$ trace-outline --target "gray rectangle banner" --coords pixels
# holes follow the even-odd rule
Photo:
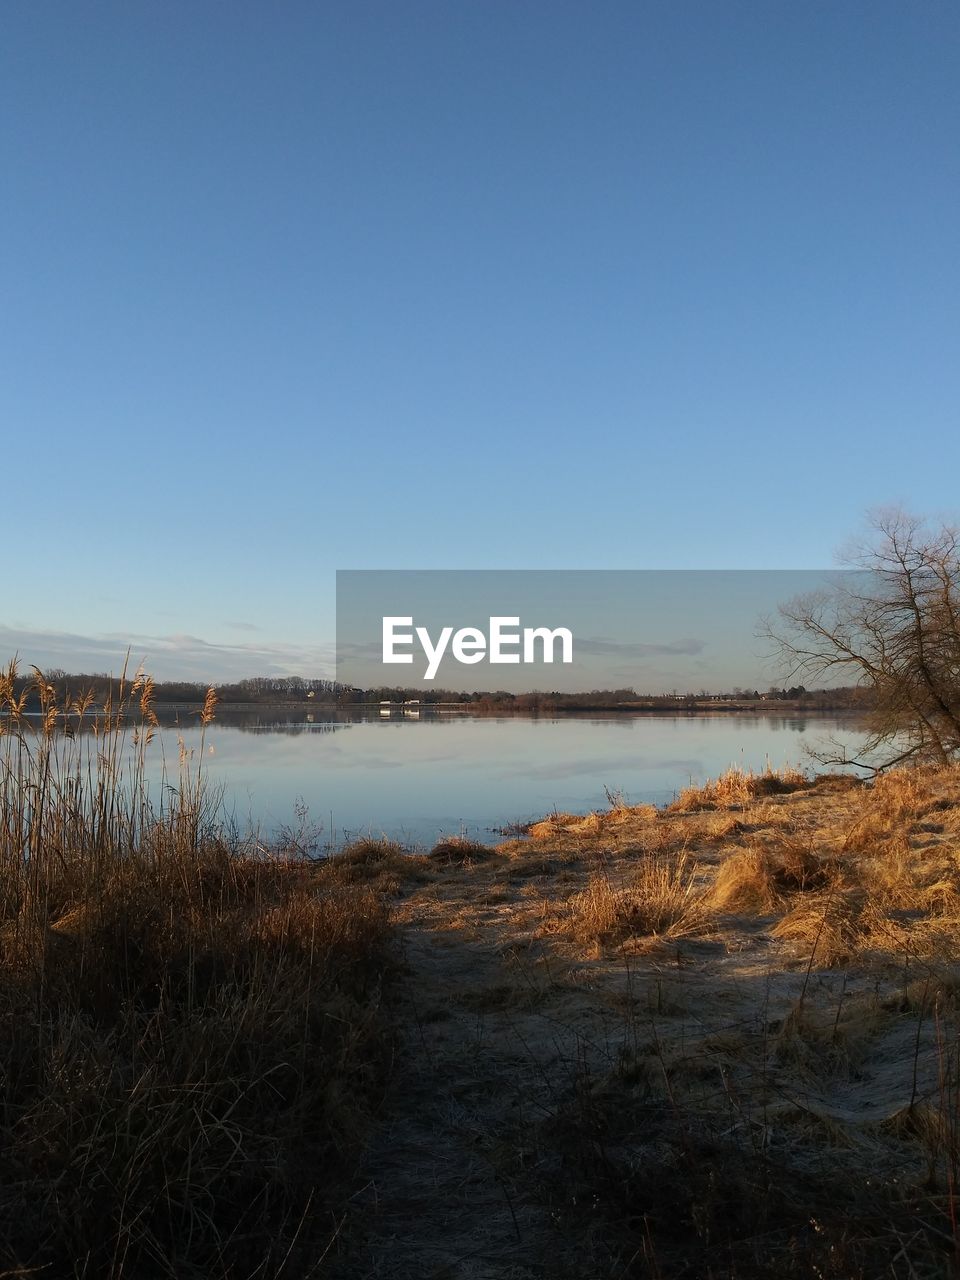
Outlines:
[[[629,570],[344,570],[337,573],[337,680],[362,689],[379,688],[579,692],[597,689],[630,689],[639,693],[720,692],[738,687],[763,688],[781,674],[774,647],[764,633],[782,603],[829,589],[843,574],[835,570]]]

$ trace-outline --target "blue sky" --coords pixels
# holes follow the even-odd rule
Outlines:
[[[127,641],[160,677],[329,669],[336,568],[787,568],[825,566],[870,505],[895,501],[934,515],[956,506],[959,297],[956,217],[960,202],[960,7],[945,2],[565,3],[46,3],[6,0],[0,44],[0,412],[7,581],[0,650],[48,665],[108,667]]]

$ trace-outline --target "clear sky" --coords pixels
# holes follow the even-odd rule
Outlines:
[[[336,568],[787,568],[824,566],[870,505],[894,501],[934,515],[957,506],[960,282],[960,6],[946,0],[525,2],[270,3],[4,0],[0,30],[0,419],[6,576],[0,656],[104,670],[127,639],[158,676],[329,670]]]

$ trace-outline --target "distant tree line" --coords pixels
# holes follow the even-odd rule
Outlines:
[[[293,676],[261,676],[215,685],[219,702],[224,705],[334,705],[343,707],[416,702],[426,706],[439,704],[465,706],[477,711],[527,712],[635,710],[660,711],[722,709],[784,702],[807,710],[866,709],[869,693],[861,687],[810,690],[801,685],[760,690],[739,687],[718,695],[704,691],[642,694],[629,687],[572,693],[556,691],[469,691],[432,688],[428,690],[395,686],[361,689],[328,679]],[[116,702],[121,689],[118,678],[105,674],[68,674],[58,668],[43,672],[44,679],[53,686],[61,703],[69,703],[89,690],[98,706],[110,699]],[[170,680],[155,683],[155,701],[158,706],[202,703],[208,686],[200,681]],[[31,690],[36,676],[27,670],[17,677],[17,693],[27,689],[29,708],[37,697]]]
[[[335,703],[347,687],[328,679],[290,676],[286,677],[253,677],[235,682],[215,684],[219,702],[240,704],[257,703],[270,704],[309,701]],[[110,699],[116,702],[122,688],[119,678],[104,673],[82,674],[69,674],[61,669],[50,669],[42,673],[47,683],[52,685],[60,701],[68,704],[89,690],[98,706]],[[157,705],[203,703],[208,687],[207,682],[183,680],[155,681],[154,694]],[[15,689],[18,696],[24,689],[28,692],[28,708],[32,703],[36,677],[32,670],[22,670],[15,681]],[[132,681],[130,676],[124,684],[128,690]]]

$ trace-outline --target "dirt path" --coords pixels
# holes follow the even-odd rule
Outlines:
[[[737,1004],[742,973],[757,966],[757,956],[745,954],[742,932],[736,956],[703,941],[665,946],[660,954],[564,961],[542,933],[546,885],[519,872],[514,881],[501,865],[446,870],[433,884],[415,890],[398,907],[405,973],[397,989],[394,1013],[402,1034],[381,1128],[365,1158],[364,1188],[354,1202],[352,1235],[363,1244],[349,1262],[349,1276],[405,1280],[538,1280],[548,1276],[584,1274],[571,1254],[571,1234],[561,1232],[544,1176],[558,1156],[551,1146],[551,1124],[568,1112],[574,1095],[612,1073],[637,1035],[682,1043],[684,1055],[697,1053],[695,1042],[731,1014],[710,999],[706,1022],[701,1001],[688,999],[720,962],[734,968],[726,995]],[[590,874],[585,866],[567,888],[574,892]],[[751,989],[744,998],[753,1007],[757,998]]]
[[[535,914],[498,888],[482,870],[445,876],[442,884],[414,895],[400,910],[406,972],[397,1018],[408,1029],[386,1107],[388,1121],[369,1153],[366,1166],[367,1185],[357,1204],[367,1221],[363,1275],[422,1280],[525,1280],[546,1275],[559,1244],[550,1211],[539,1192],[534,1153],[524,1151],[523,1136],[531,1124],[546,1119],[569,1090],[585,1055],[606,1057],[613,1046],[602,1046],[605,1011],[571,991],[532,934]],[[619,1019],[609,1014],[611,1031]]]

